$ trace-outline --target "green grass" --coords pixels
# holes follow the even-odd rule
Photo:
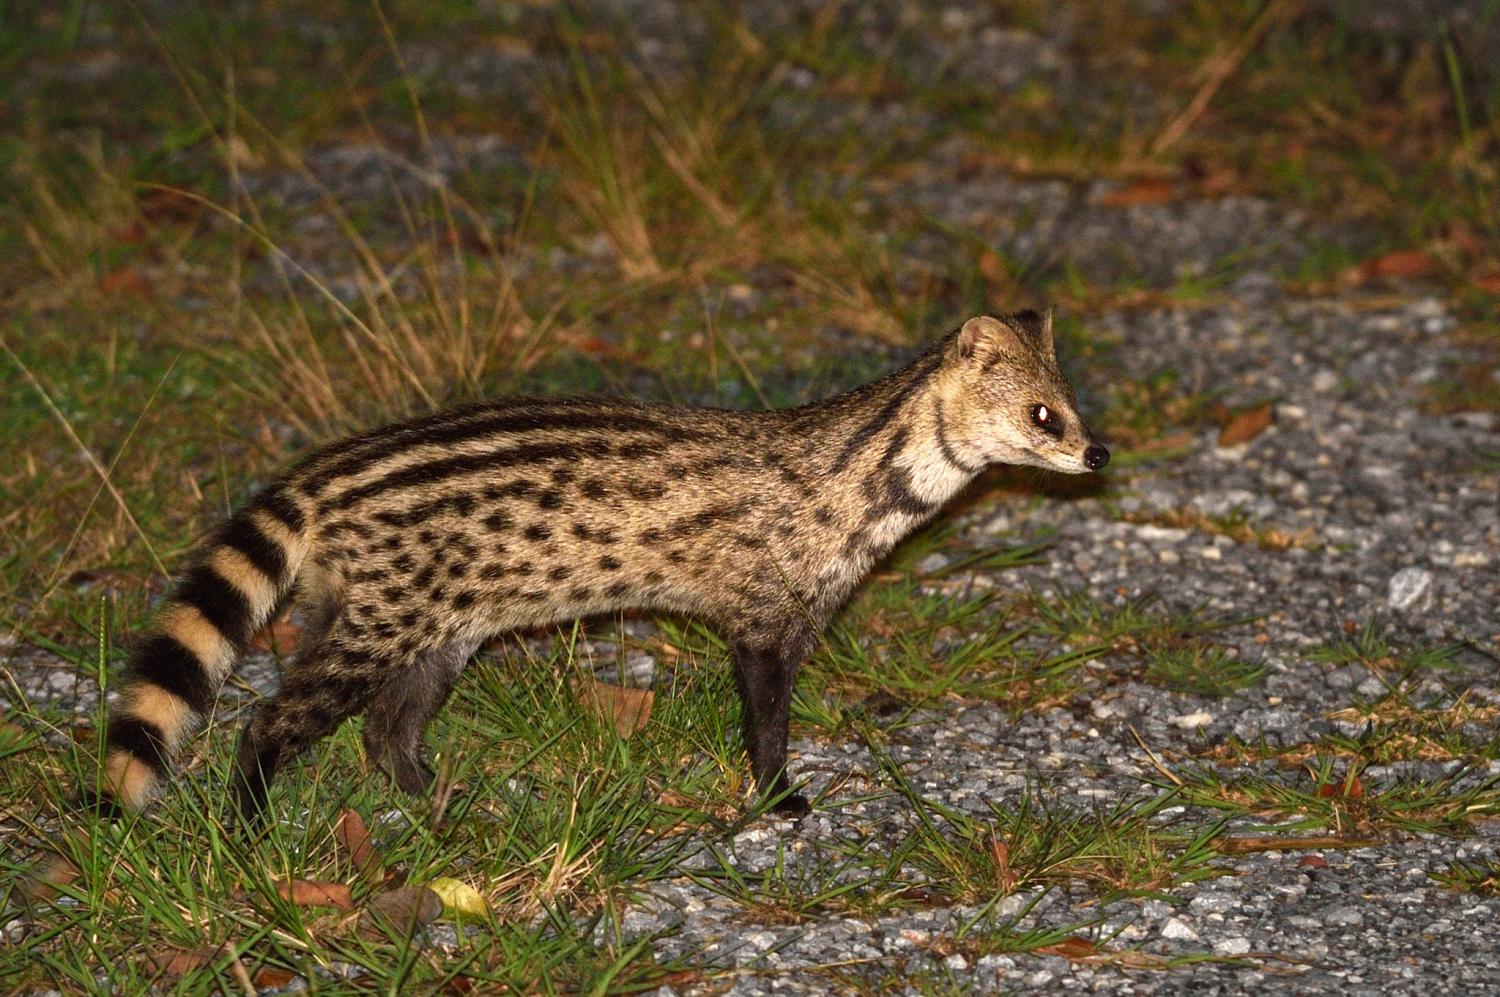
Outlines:
[[[669,80],[631,57],[635,34],[530,5],[279,3],[158,20],[125,4],[7,5],[0,54],[0,550],[1,660],[43,649],[88,681],[111,670],[197,535],[309,445],[378,421],[503,391],[604,391],[747,407],[798,403],[867,379],[966,314],[1063,301],[1057,335],[1073,372],[1111,370],[1121,349],[1092,323],[1094,309],[1212,302],[1242,263],[1232,257],[1172,288],[1091,287],[1065,257],[1013,258],[989,236],[860,193],[907,182],[952,140],[970,171],[1123,182],[1165,175],[1196,196],[1224,188],[1282,196],[1324,218],[1370,226],[1378,249],[1430,248],[1451,288],[1496,260],[1496,95],[1475,91],[1445,34],[1395,59],[1333,20],[1306,13],[1268,32],[1174,149],[1144,152],[1168,115],[1192,99],[1199,67],[1240,36],[1254,9],[1195,3],[1160,21],[1092,0],[1081,11],[1100,26],[1076,40],[1088,87],[1035,79],[1011,93],[965,82],[953,66],[901,58],[924,40],[916,23],[877,41],[838,23],[839,7],[759,33],[725,12],[705,18],[706,41]],[[35,907],[31,934],[5,951],[23,986],[167,992],[242,991],[244,976],[285,970],[327,993],[500,989],[542,993],[733,985],[734,970],[693,953],[665,961],[621,930],[624,911],[660,881],[692,882],[737,906],[746,923],[797,924],[968,903],[980,913],[930,941],[929,956],[1035,952],[1079,937],[1133,965],[1091,920],[1030,916],[1046,892],[1169,897],[1221,870],[1216,841],[1269,813],[1342,834],[1463,833],[1496,808],[1495,787],[1476,776],[1361,782],[1366,766],[1416,759],[1493,759],[1492,718],[1461,698],[1416,692],[1425,675],[1455,676],[1456,648],[1397,646],[1375,620],[1316,649],[1312,662],[1364,665],[1387,685],[1343,710],[1363,732],[1322,737],[1290,772],[1205,767],[1096,811],[1055,804],[1039,783],[973,811],[916,790],[889,747],[951,703],[998,702],[1011,716],[1080,708],[1121,680],[1187,696],[1253,695],[1265,668],[1213,640],[1231,621],[1097,592],[1007,595],[1007,573],[1049,557],[1045,533],[970,548],[950,520],[906,544],[828,633],[794,694],[796,734],[863,745],[875,762],[858,786],[835,781],[818,802],[848,831],[807,849],[787,837],[772,867],[752,872],[729,861],[725,838],[753,823],[723,642],[698,625],[659,620],[646,648],[661,664],[651,724],[627,741],[576,702],[574,636],[485,652],[432,734],[450,807],[403,797],[367,771],[353,724],[277,784],[270,837],[246,852],[219,822],[233,731],[206,731],[175,791],[147,816],[112,827],[58,820],[72,789],[95,779],[102,715],[81,726],[54,706],[18,704],[0,725],[1,888],[23,888],[52,849],[80,871],[61,898]],[[1167,369],[1082,393],[1123,474],[1182,452],[1214,419],[1215,396]],[[292,877],[350,884],[361,907],[399,882],[464,879],[488,901],[450,950],[419,949],[390,927],[364,931],[345,914],[282,901],[274,883]],[[477,51],[541,54],[535,95],[456,85],[444,70]],[[808,969],[855,992],[895,981],[943,993],[963,986],[943,969],[912,975],[883,964]],[[503,141],[499,163],[433,185],[423,172],[449,138]],[[342,807],[364,816],[391,879],[366,881],[331,832]],[[1490,366],[1476,363],[1433,386],[1436,410],[1495,407]],[[1314,244],[1286,277],[1305,286],[1340,281],[1360,260],[1345,244]],[[309,166],[328,146],[379,148],[373,180],[322,182]],[[1177,524],[1279,551],[1297,540],[1233,515]],[[901,802],[911,833],[861,827],[851,813],[874,798]],[[1476,341],[1493,340],[1493,296],[1471,288],[1462,300]],[[896,102],[932,112],[884,135],[863,123]],[[1009,24],[1045,30],[1043,4],[1008,5]],[[200,952],[202,966],[171,976],[147,957]],[[1482,889],[1494,871],[1453,869],[1454,885]],[[1286,748],[1228,746],[1266,766]],[[1044,485],[1010,476],[998,488],[1034,497]],[[307,190],[304,201],[267,196],[267,183]],[[1161,110],[1140,105],[1137,80],[1162,94]],[[996,913],[1018,891],[1029,897],[1019,914]]]

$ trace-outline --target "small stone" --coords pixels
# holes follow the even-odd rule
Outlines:
[[[1351,906],[1334,908],[1323,916],[1324,925],[1344,927],[1355,927],[1363,924],[1363,913],[1358,909]]]
[[[928,575],[937,573],[946,567],[949,559],[943,554],[934,552],[923,557],[916,565],[917,574]]]
[[[1001,955],[985,955],[978,960],[975,967],[979,973],[997,974],[1014,969],[1016,964],[1014,959],[1009,956]]]
[[[1236,893],[1210,891],[1201,894],[1193,898],[1190,902],[1190,907],[1197,912],[1210,912],[1221,913],[1226,912],[1242,905],[1243,901]]]
[[[1222,559],[1222,553],[1217,546],[1205,546],[1199,552],[1200,557],[1207,560],[1218,561]]]
[[[961,972],[968,969],[968,963],[966,958],[960,953],[955,953],[944,959],[944,966],[949,970],[955,972]]]
[[[1147,542],[1176,543],[1188,537],[1188,531],[1184,529],[1164,527],[1151,524],[1137,525],[1135,531],[1138,538]]]
[[[1388,587],[1388,603],[1391,609],[1399,612],[1423,609],[1430,599],[1433,580],[1433,574],[1429,570],[1417,567],[1407,567],[1401,569],[1391,576]]]
[[[1196,931],[1180,918],[1172,917],[1163,923],[1160,931],[1161,937],[1172,940],[1193,941],[1199,940],[1199,936]]]
[[[1250,940],[1242,936],[1233,936],[1235,937],[1224,938],[1214,942],[1213,949],[1216,954],[1233,956],[1247,954],[1250,950]]]
[[[1212,723],[1215,718],[1213,714],[1206,711],[1198,711],[1193,713],[1175,716],[1170,719],[1171,723],[1183,729],[1194,729],[1203,727]]]

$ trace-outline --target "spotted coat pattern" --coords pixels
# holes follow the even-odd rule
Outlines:
[[[432,779],[421,752],[422,735],[478,644],[497,634],[631,607],[697,616],[728,638],[744,711],[744,733],[753,777],[787,811],[806,808],[789,790],[785,772],[788,708],[795,674],[818,634],[878,560],[989,464],[1012,461],[1081,472],[1086,451],[1101,452],[1079,419],[1053,354],[1050,315],[973,319],[897,372],[847,394],[802,408],[757,412],[663,407],[605,398],[508,399],[442,413],[355,437],[314,453],[261,493],[210,537],[129,662],[122,699],[109,724],[106,782],[111,799],[135,808],[150,798],[247,642],[295,592],[309,617],[293,664],[276,696],[258,708],[242,733],[234,798],[243,817],[257,815],[274,771],[353,715],[363,713],[369,754],[407,791],[420,792]],[[1060,422],[1033,426],[1041,404]]]

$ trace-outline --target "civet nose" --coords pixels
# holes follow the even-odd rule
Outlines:
[[[1083,461],[1088,469],[1096,472],[1106,466],[1110,458],[1110,452],[1104,447],[1096,444],[1088,447],[1084,452]]]

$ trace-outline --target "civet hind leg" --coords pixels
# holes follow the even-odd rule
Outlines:
[[[417,661],[398,672],[392,672],[383,686],[374,696],[366,712],[363,739],[371,760],[386,772],[398,787],[410,794],[422,796],[430,787],[435,775],[424,756],[423,745],[425,731],[448,697],[475,649],[473,642],[450,644],[421,656]]]
[[[277,693],[270,701],[258,705],[241,731],[231,799],[246,830],[258,829],[269,788],[278,770],[366,707],[382,680],[399,665],[374,654],[344,615],[333,620],[323,637],[289,668]]]

